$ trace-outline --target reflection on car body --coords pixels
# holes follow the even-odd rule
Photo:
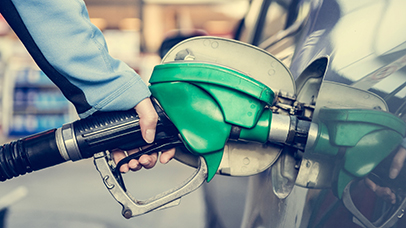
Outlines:
[[[399,9],[404,9],[406,2],[397,0],[385,1],[359,1],[341,0],[329,1],[315,0],[289,1],[253,0],[249,11],[236,33],[236,39],[259,46],[273,54],[289,67],[296,81],[297,100],[304,103],[311,103],[318,107],[333,104],[337,106],[354,108],[378,105],[382,110],[386,110],[405,120],[406,72],[404,67],[406,63],[406,34],[402,29],[406,24]],[[262,173],[249,178],[245,204],[241,227],[366,227],[359,220],[353,217],[354,211],[350,212],[332,192],[331,188],[312,189],[295,186],[286,199],[280,199],[274,193],[275,187],[272,183],[272,168]],[[358,210],[370,220],[375,221],[381,216],[383,208],[392,205],[374,194],[363,180],[354,184],[351,196]],[[215,221],[211,219],[211,227],[227,227],[227,220],[239,220],[239,216],[229,216],[214,207]],[[380,171],[376,169],[373,173],[385,172],[383,179],[389,179],[389,171],[393,156],[386,160],[387,166]],[[207,194],[210,202],[221,201],[221,193]],[[208,192],[221,185],[226,183],[217,183],[206,186]],[[396,219],[397,227],[405,227],[405,219]],[[240,206],[228,209],[238,215],[242,213]],[[398,189],[404,188],[398,177],[394,182]],[[361,98],[356,94],[365,94],[369,99]],[[334,94],[332,88],[343,88]],[[239,186],[245,190],[245,179]],[[373,96],[377,103],[368,101]],[[384,224],[383,227],[390,227],[394,224]],[[402,217],[403,211],[395,216]],[[237,197],[243,197],[244,190]],[[358,91],[353,93],[345,91]],[[397,205],[401,202],[398,198]]]

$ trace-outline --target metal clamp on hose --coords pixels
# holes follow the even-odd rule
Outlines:
[[[75,161],[82,159],[82,156],[79,149],[75,135],[72,122],[64,125],[60,128],[57,129],[55,133],[56,142],[61,155],[66,161],[70,160]]]

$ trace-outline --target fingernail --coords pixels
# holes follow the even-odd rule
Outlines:
[[[147,129],[146,132],[145,139],[147,143],[152,143],[154,141],[155,133],[156,131],[153,129]]]
[[[172,158],[164,155],[167,155],[165,154],[163,155],[161,155],[161,161],[160,159],[161,164],[165,164],[169,163],[169,162]]]
[[[140,161],[139,162],[144,166],[151,164],[149,163],[151,162],[147,159],[144,160]]]
[[[120,172],[122,173],[126,173],[130,170],[129,169],[128,165],[124,165],[120,167]]]
[[[392,169],[390,172],[389,176],[391,179],[395,179],[398,174],[399,170],[397,169]]]
[[[161,160],[162,165],[163,164],[166,164],[170,161],[166,158],[165,158]]]
[[[131,159],[128,164],[128,167],[131,169],[136,169],[139,165],[139,161],[135,160],[136,159]]]

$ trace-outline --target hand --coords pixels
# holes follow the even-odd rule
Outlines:
[[[384,200],[393,204],[397,203],[396,202],[396,196],[394,192],[388,187],[382,187],[378,185],[374,182],[368,178],[365,179],[365,184],[379,197],[383,198]]]
[[[397,203],[396,202],[396,196],[395,194],[390,188],[386,187],[382,187],[378,185],[369,179],[365,180],[366,185],[380,197],[381,197],[385,200],[390,202],[393,204]],[[403,167],[406,157],[406,149],[402,147],[400,147],[393,159],[391,165],[389,174],[389,178],[394,179],[397,177],[400,171]]]
[[[158,116],[149,98],[146,98],[139,103],[135,108],[136,111],[140,119],[140,125],[143,139],[148,143],[152,143],[154,141],[156,129],[156,125],[158,120]],[[154,167],[158,159],[158,153],[154,153],[150,155],[142,155],[138,160],[134,159],[130,160],[127,164],[122,165],[120,168],[120,172],[125,173],[129,171],[129,170],[136,171],[143,167],[149,169]],[[174,156],[175,152],[175,148],[169,150],[162,153],[160,157],[160,163],[164,164],[168,163]],[[124,151],[118,150],[112,151],[114,160],[116,164],[122,159],[126,157]],[[133,150],[127,151],[128,155],[138,152],[138,148]]]

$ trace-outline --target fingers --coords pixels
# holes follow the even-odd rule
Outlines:
[[[157,161],[158,157],[157,153],[154,153],[150,155],[143,155],[139,158],[139,162],[144,168],[149,169],[153,168],[155,165]]]
[[[389,202],[393,204],[397,203],[396,202],[396,197],[394,193],[392,192],[390,188],[384,187],[378,187],[375,193],[379,196],[383,198],[384,200]]]
[[[120,167],[120,171],[121,173],[125,173],[131,170],[132,171],[137,171],[141,169],[143,167],[147,169],[151,169],[155,166],[158,159],[158,155],[157,153],[153,153],[149,155],[145,154],[141,156],[138,160],[134,159],[131,159],[128,163],[124,164]],[[132,153],[138,152],[138,148],[134,150],[128,151],[128,155],[125,154],[124,151],[120,150],[113,150],[112,152],[113,158],[116,164],[121,160],[129,155],[134,154]],[[163,151],[160,157],[160,161],[163,165],[167,163],[174,157],[175,153],[175,149],[174,148],[164,152]]]
[[[131,159],[127,164],[127,165],[129,169],[129,170],[126,171],[132,170],[133,171],[137,171],[141,169],[142,167],[142,166],[139,162],[139,161],[135,159]],[[120,166],[120,170],[121,172],[121,168]]]
[[[167,151],[163,152],[162,153],[160,157],[160,161],[162,164],[166,164],[174,157],[175,153],[175,148],[173,148]]]
[[[365,179],[365,184],[374,192],[376,192],[377,186],[373,181],[368,178]]]
[[[158,119],[158,115],[155,110],[149,98],[147,98],[138,103],[135,109],[140,119],[140,126],[143,139],[148,143],[152,143],[155,140],[156,126]],[[150,155],[142,155],[138,160],[134,159],[130,160],[127,164],[122,165],[120,168],[120,172],[124,173],[130,171],[128,170],[137,171],[143,167],[149,169],[154,167],[158,159],[158,153],[154,153]],[[162,153],[160,160],[161,163],[165,164],[173,158],[175,153],[175,149],[172,149]],[[113,160],[117,163],[126,156],[123,151],[115,150],[117,151],[113,151]],[[134,150],[128,151],[128,155],[139,151],[138,149]]]
[[[138,165],[140,165],[133,162],[134,159],[129,162],[129,163],[123,164],[120,168],[120,172],[125,173],[129,171],[130,170],[130,162],[131,164],[132,170],[138,168]],[[127,156],[123,151],[119,150],[113,150],[112,152],[113,158],[116,164],[121,160]],[[139,162],[135,160],[137,163]],[[139,168],[141,168],[140,166]]]
[[[406,158],[406,149],[402,147],[400,147],[392,162],[389,176],[391,179],[395,179],[399,173],[402,168]]]
[[[372,181],[369,179],[365,179],[365,182],[368,187],[373,191],[374,191],[377,196],[381,197],[385,200],[394,204],[396,203],[396,196],[395,194],[390,188],[386,187],[382,187],[376,184]],[[393,159],[391,165],[389,174],[389,178],[394,179],[397,177],[400,171],[403,167],[406,157],[406,149],[402,147],[400,147]]]
[[[142,136],[147,143],[151,143],[154,141],[156,129],[156,125],[158,120],[158,115],[155,110],[151,101],[149,98],[146,98],[136,105],[135,109],[140,119],[140,124],[142,135]]]
[[[365,180],[365,184],[378,196],[391,203],[394,204],[396,203],[396,197],[395,193],[392,192],[390,188],[386,187],[382,187],[378,185],[371,180],[367,178]]]

